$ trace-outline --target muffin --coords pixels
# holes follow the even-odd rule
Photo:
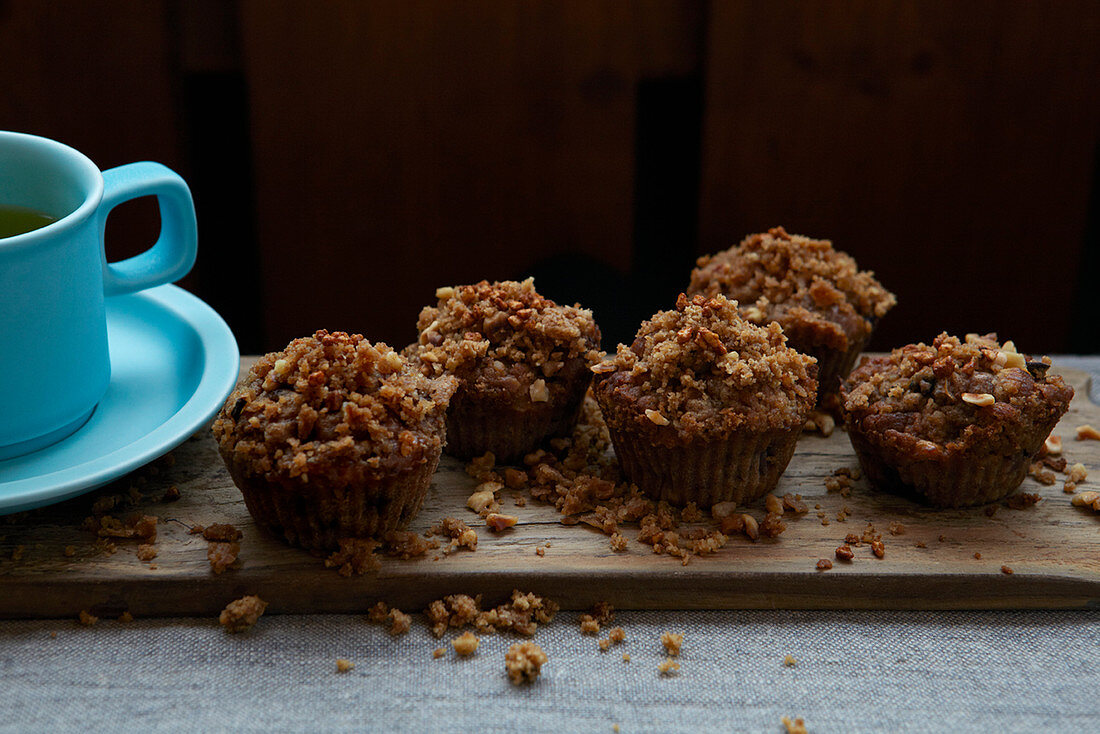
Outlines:
[[[816,398],[815,360],[789,347],[778,323],[761,328],[740,317],[736,303],[721,296],[689,298],[681,293],[674,310],[660,312],[642,324],[631,347],[620,345],[614,357],[596,366],[593,391],[605,419],[623,474],[651,498],[679,504],[695,501],[701,508],[725,501],[748,503],[773,490],[792,456],[797,439]]]
[[[418,513],[445,444],[445,412],[455,387],[453,379],[429,380],[386,344],[372,344],[361,336],[321,330],[311,337],[295,339],[282,351],[262,356],[227,400],[212,427],[222,458],[256,522],[290,543],[310,549],[335,548],[341,538],[379,536],[405,525]]]
[[[937,507],[955,507],[992,502],[1014,491],[1021,483],[1043,443],[1068,407],[1074,392],[1059,376],[1048,374],[1050,358],[1031,359],[1017,352],[1012,342],[999,343],[995,334],[980,336],[969,333],[963,341],[943,333],[930,345],[907,345],[884,356],[864,360],[842,385],[842,400],[850,439],[869,482],[880,489],[914,495]]]
[[[577,306],[561,306],[537,293],[531,278],[522,282],[508,281],[440,288],[436,291],[437,305],[423,308],[418,320],[419,340],[406,351],[417,359],[427,376],[454,375],[459,384],[447,414],[448,454],[467,459],[490,451],[502,462],[515,461],[537,448],[546,437],[567,435],[576,422],[580,406],[591,379],[589,367],[600,359],[600,333],[590,311]]]
[[[710,296],[721,294],[739,302],[742,316],[758,325],[778,321],[788,339],[788,345],[818,360],[819,405],[834,408],[840,380],[846,375],[869,340],[874,326],[896,303],[896,298],[879,283],[871,271],[860,271],[853,257],[833,249],[830,241],[789,234],[780,226],[763,233],[750,235],[738,245],[715,255],[701,257],[692,273],[687,293]]]

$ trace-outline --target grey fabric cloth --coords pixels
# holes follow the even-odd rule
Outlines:
[[[569,732],[649,732],[724,731],[781,732],[781,716],[803,717],[810,732],[888,732],[1095,731],[1100,729],[1098,612],[650,612],[620,613],[615,621],[626,629],[627,641],[602,654],[594,637],[580,635],[575,613],[565,613],[533,636],[549,657],[537,682],[525,687],[511,686],[504,672],[504,656],[513,636],[486,636],[474,657],[459,660],[449,644],[453,631],[439,642],[418,622],[406,636],[395,638],[359,616],[266,617],[249,633],[229,636],[212,620],[139,620],[128,625],[107,620],[87,629],[68,622],[4,622],[0,659],[5,714],[0,730],[14,732],[83,729],[98,731],[222,730],[243,731],[327,731],[360,730],[468,733],[472,731]],[[665,657],[659,635],[665,630],[685,633],[678,674],[662,677],[656,667]],[[336,673],[337,657],[356,663],[350,673]],[[446,657],[433,660],[432,649],[445,645]],[[794,667],[783,665],[786,654],[796,659]]]
[[[1100,731],[1100,610],[1081,611],[937,612],[803,612],[781,611],[620,612],[615,623],[626,629],[627,641],[602,654],[594,637],[580,635],[575,613],[564,613],[533,637],[550,658],[533,685],[513,687],[504,673],[504,655],[515,636],[488,636],[471,659],[458,659],[449,643],[455,632],[436,641],[419,619],[409,634],[395,638],[358,616],[267,616],[248,634],[226,635],[213,619],[139,620],[126,625],[107,619],[88,629],[66,620],[0,622],[0,731],[245,731],[590,732],[697,732],[782,732],[781,717],[803,717],[810,732],[969,732]],[[665,656],[659,638],[665,630],[685,633],[679,673],[665,677],[656,668]],[[1100,372],[1100,358],[1066,358],[1057,364]],[[356,667],[347,673],[336,673],[336,658],[350,659]],[[432,649],[443,646],[447,655],[433,660]]]

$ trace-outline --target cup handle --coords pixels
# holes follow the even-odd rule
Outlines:
[[[197,224],[192,197],[188,186],[180,176],[165,166],[154,162],[137,162],[103,171],[104,195],[98,211],[100,243],[102,247],[107,216],[114,207],[128,200],[149,195],[157,196],[161,222],[161,230],[156,243],[142,254],[114,263],[107,263],[104,255],[104,279],[105,295],[110,296],[138,291],[180,279],[189,272],[195,261],[197,250]]]

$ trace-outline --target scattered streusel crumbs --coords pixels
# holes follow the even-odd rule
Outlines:
[[[543,650],[533,642],[526,641],[519,643],[513,644],[506,653],[505,660],[505,667],[510,681],[515,685],[519,685],[532,682],[539,676],[542,665],[546,663],[548,659]]]
[[[389,613],[389,620],[390,624],[387,630],[391,635],[395,636],[407,633],[411,627],[411,616],[402,612],[398,609],[392,608]]]
[[[1042,500],[1041,495],[1034,493],[1021,493],[1012,494],[1005,502],[1005,506],[1015,510],[1022,510],[1030,508]],[[1050,484],[1053,484],[1053,476]]]
[[[795,658],[791,654],[786,654],[783,663],[784,667],[792,667],[796,666],[797,662]]]
[[[478,540],[476,532],[463,521],[452,517],[447,517],[431,527],[433,534],[446,536],[451,539],[450,545],[443,550],[444,555],[448,555],[463,547],[467,548],[472,551],[476,551]]]
[[[257,596],[253,595],[247,595],[229,603],[219,616],[219,622],[227,632],[234,633],[243,632],[254,626],[267,607],[267,603]]]
[[[349,660],[341,658],[336,659],[336,668],[338,673],[345,673],[351,670],[355,667],[355,664]]]
[[[808,731],[802,718],[797,718],[792,721],[789,717],[783,716],[780,723],[785,727],[787,734],[808,734]]]
[[[612,551],[619,552],[626,551],[628,546],[628,541],[625,536],[617,532],[611,534],[610,539],[610,547]]]
[[[684,637],[683,633],[673,633],[665,632],[661,635],[660,640],[670,656],[678,656],[680,652]]]
[[[582,614],[579,619],[580,630],[582,634],[589,635],[597,635],[600,631],[600,624],[591,614]]]
[[[381,562],[375,553],[380,544],[379,540],[367,538],[343,538],[338,540],[339,549],[325,559],[324,564],[326,568],[336,568],[339,574],[346,577],[363,575],[369,572],[377,571],[381,566]]]
[[[679,671],[681,665],[670,657],[667,656],[665,660],[658,664],[657,669],[662,676],[667,676],[672,675]]]
[[[83,626],[93,626],[99,621],[98,617],[93,615],[86,610],[80,610],[78,617],[78,623]]]
[[[631,661],[631,657],[629,653],[623,653],[622,660],[627,663]]]
[[[452,640],[452,645],[458,655],[464,657],[471,655],[478,650],[480,641],[472,632],[466,631],[461,635]]]

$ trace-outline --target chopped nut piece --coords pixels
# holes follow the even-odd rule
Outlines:
[[[345,673],[351,670],[355,667],[354,663],[346,659],[338,658],[336,662],[337,673]]]
[[[797,718],[792,722],[789,717],[783,716],[781,722],[786,730],[786,734],[809,734],[802,718]]]
[[[541,547],[536,547],[535,552],[536,555],[540,557],[544,557],[545,555],[545,548]]]
[[[1076,440],[1100,440],[1100,431],[1088,424],[1087,424],[1076,427]]]
[[[854,557],[854,553],[849,545],[845,545],[835,548],[835,554],[836,558],[846,561],[851,561]]]
[[[827,559],[820,559],[816,565],[817,570],[821,571],[828,570],[832,569],[833,565],[831,560]]]
[[[486,518],[486,524],[489,529],[495,532],[501,532],[508,528],[515,526],[518,521],[518,516],[506,515],[495,513],[490,513]]]
[[[1062,439],[1058,436],[1052,433],[1044,442],[1044,448],[1046,453],[1050,455],[1057,455],[1061,454],[1063,447]]]
[[[257,596],[253,595],[247,595],[229,603],[219,616],[219,622],[227,632],[234,633],[245,631],[251,628],[256,623],[267,607],[267,603]]]
[[[905,533],[905,527],[902,523],[894,521],[890,523],[888,527],[888,531],[893,535],[900,535]]]
[[[671,675],[679,671],[681,665],[670,657],[667,657],[663,662],[659,663],[657,667],[660,674],[664,676]]]
[[[466,631],[461,635],[452,640],[452,645],[458,655],[465,657],[473,654],[479,648],[479,640],[471,631]]]
[[[755,542],[759,538],[759,525],[755,518],[748,514],[742,514],[741,518],[743,525],[743,533]]]
[[[1006,565],[1002,565],[1001,568],[1002,573],[1010,575],[1014,573],[1013,569],[1009,567]]]
[[[510,681],[515,685],[532,682],[538,677],[541,667],[548,659],[542,649],[533,642],[528,641],[511,645],[505,656],[505,667]]]
[[[1095,502],[1100,499],[1100,493],[1093,491],[1084,491],[1074,496],[1071,500],[1072,505],[1080,507],[1083,506],[1090,506]]]
[[[773,494],[770,494],[765,497],[765,506],[768,512],[782,514],[784,510],[782,501]]]
[[[985,407],[993,405],[996,401],[994,395],[987,393],[963,393],[960,398],[966,403],[981,407]]]
[[[979,560],[982,558],[982,554],[979,552],[975,552],[974,554],[974,558],[978,560]]]
[[[535,380],[529,388],[529,394],[532,402],[547,402],[551,396],[544,380],[540,378]]]
[[[884,545],[881,540],[871,540],[871,548],[873,553],[876,557],[880,559],[884,558],[885,552]]]
[[[666,426],[670,423],[668,419],[658,411],[649,409],[645,409],[645,416],[654,424],[660,426]]]
[[[674,633],[664,632],[661,636],[660,640],[670,656],[678,656],[680,652],[684,636],[682,633]]]
[[[1087,479],[1088,473],[1085,467],[1082,463],[1075,463],[1071,468],[1066,481],[1076,484],[1079,484]]]
[[[83,626],[90,626],[94,625],[98,622],[99,618],[84,610],[80,610],[78,617],[78,623]]]
[[[619,552],[627,550],[628,543],[627,538],[621,534],[616,532],[610,536],[610,546],[613,551]]]
[[[495,494],[491,491],[477,491],[470,495],[467,500],[467,507],[477,513],[481,513],[488,510],[496,501]]]

